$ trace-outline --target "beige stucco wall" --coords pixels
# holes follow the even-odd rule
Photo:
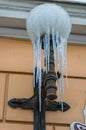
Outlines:
[[[32,54],[32,45],[30,41],[26,40],[22,40],[6,38],[0,37],[0,130],[15,130],[13,129],[20,130],[33,130],[33,111],[31,110],[23,110],[19,108],[17,109],[10,108],[7,103],[9,99],[16,97],[19,98],[23,98],[23,97],[27,98],[32,96],[33,94],[33,75],[32,70],[33,63]],[[84,121],[83,110],[86,97],[86,46],[76,45],[71,45],[68,45],[68,74],[69,78],[68,79],[69,83],[69,87],[65,88],[64,95],[64,101],[68,103],[71,107],[67,112],[59,112],[61,111],[53,112],[46,112],[46,125],[47,130],[69,130],[69,126],[71,122],[76,121],[84,123]]]

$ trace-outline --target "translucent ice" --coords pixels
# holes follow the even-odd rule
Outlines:
[[[31,40],[33,45],[34,59],[34,76],[35,74],[35,67],[37,67],[36,77],[36,81],[34,82],[38,82],[39,94],[39,109],[41,112],[41,74],[42,64],[41,47],[43,42],[44,48],[44,55],[46,67],[46,74],[49,70],[49,66],[50,48],[50,38],[52,38],[52,43],[54,55],[55,68],[61,73],[61,77],[59,82],[58,85],[59,89],[58,90],[59,99],[63,99],[61,98],[63,91],[64,93],[64,74],[66,69],[66,76],[67,74],[67,70],[66,64],[67,66],[66,55],[67,42],[71,29],[71,25],[70,18],[67,12],[61,7],[55,4],[44,4],[40,5],[31,10],[31,11],[27,18],[26,22],[26,26],[29,37]],[[43,40],[42,38],[43,35]]]

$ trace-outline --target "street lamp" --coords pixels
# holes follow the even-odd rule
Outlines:
[[[68,14],[62,7],[55,5],[57,4],[52,4],[46,3],[48,4],[43,4],[36,7],[31,11],[27,18],[26,26],[27,28],[28,33],[33,45],[34,59],[34,75],[37,75],[36,76],[36,78],[35,82],[38,82],[39,94],[39,105],[40,103],[39,109],[41,112],[41,89],[42,71],[40,70],[44,69],[42,67],[42,53],[41,49],[43,45],[44,51],[44,59],[46,75],[48,75],[47,78],[51,77],[55,79],[52,80],[56,80],[57,77],[57,79],[59,78],[55,75],[55,71],[59,71],[61,73],[60,82],[57,86],[57,87],[59,90],[58,95],[60,95],[59,98],[61,101],[61,96],[63,92],[64,88],[64,75],[66,68],[67,70],[66,64],[67,66],[66,55],[67,43],[68,37],[70,33],[71,29],[71,23],[70,18]],[[49,99],[54,99],[57,97],[56,94],[55,89],[56,91],[56,85],[52,86],[50,81],[50,85],[45,85],[48,87],[45,87],[46,91],[46,97]],[[52,62],[50,57],[52,56],[50,55],[54,56],[53,59],[53,67],[50,66],[52,66],[51,63]],[[35,68],[37,68],[36,73],[36,74],[35,73]],[[51,55],[51,50],[53,51]]]
[[[34,109],[34,130],[45,130],[45,110],[50,111],[54,111],[58,110],[65,111],[69,109],[70,107],[67,103],[63,102],[62,95],[64,91],[64,76],[65,72],[67,78],[67,62],[66,58],[67,54],[67,43],[68,39],[71,29],[71,22],[70,17],[66,11],[61,7],[55,4],[46,3],[38,6],[31,10],[26,20],[26,26],[29,38],[32,41],[34,58],[33,59],[33,63],[34,83],[34,95],[29,99],[12,99],[7,103],[12,107],[20,107],[24,109]],[[58,103],[54,100],[58,97]],[[57,95],[56,90],[58,90],[58,96]],[[44,54],[44,59],[43,57]]]

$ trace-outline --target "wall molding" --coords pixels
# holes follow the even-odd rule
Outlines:
[[[26,40],[30,38],[29,37],[26,30],[22,29],[24,30],[17,29],[7,28],[0,27],[0,37],[6,37],[11,38],[24,39]],[[77,34],[79,35],[75,34],[70,34],[68,41],[69,44],[79,44],[86,45],[86,36],[85,35],[81,35]]]
[[[9,37],[24,39],[27,39],[27,32],[25,26],[26,19],[27,15],[29,15],[30,10],[36,6],[40,4],[45,3],[45,1],[39,1],[35,0],[35,1],[19,0],[9,1],[11,0],[0,0],[0,36]],[[82,4],[76,4],[72,3],[72,4],[64,2],[60,2],[60,0],[55,0],[57,1],[52,0],[49,2],[53,2],[61,6],[67,10],[71,17],[71,19],[73,26],[71,34],[69,40],[69,42],[74,43],[74,42],[77,43],[83,42],[81,43],[86,44],[86,37],[85,39],[86,31],[86,5]]]

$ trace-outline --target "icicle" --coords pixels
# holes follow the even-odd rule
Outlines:
[[[58,101],[61,106],[61,110],[63,111],[63,99],[61,91],[61,80],[60,80],[57,82],[56,83],[58,91],[58,98],[57,101],[58,99],[57,103]]]
[[[56,80],[56,84],[58,91],[58,96],[57,100],[60,101],[60,85],[59,80]],[[57,76],[57,78],[58,78],[58,77]]]
[[[39,94],[39,111],[41,111],[41,67],[42,69],[41,64],[42,60],[41,57],[42,59],[41,52],[41,47],[40,34],[36,39],[35,43],[33,43],[33,46],[34,50],[33,48],[34,54],[34,77],[36,74],[36,79],[33,80],[35,80],[34,83],[34,84],[38,84]],[[36,67],[36,71],[35,69]]]
[[[61,104],[61,109],[63,113],[63,100],[62,95],[59,103]]]
[[[58,60],[58,69],[60,73],[61,71],[61,45],[59,40],[59,36],[58,39],[58,43],[57,50],[57,54],[58,58],[57,56]]]
[[[52,35],[52,42],[54,54],[54,61],[55,65],[60,73],[61,73],[61,78],[59,81],[59,96],[60,100],[62,100],[61,96],[62,96],[64,89],[64,73],[66,68],[66,83],[67,81],[67,67],[66,54],[67,40],[71,30],[71,25],[70,18],[67,12],[61,7],[55,4],[42,4],[44,5],[39,5],[39,6],[34,8],[29,14],[26,21],[26,25],[27,31],[29,35],[29,37],[33,43],[34,59],[34,75],[36,75],[36,78],[33,84],[38,83],[39,95],[39,109],[41,112],[41,66],[42,68],[41,61],[42,63],[41,54],[41,42],[40,37],[44,35],[44,41],[43,39],[44,47],[44,53],[46,68],[46,74],[49,70],[49,66],[50,50],[50,38]],[[37,68],[36,73],[35,70],[36,66]]]
[[[58,72],[58,67],[59,65],[58,60],[59,62],[58,57],[58,46],[59,42],[58,37],[58,32],[56,32],[56,38],[55,36],[56,44],[56,67]]]
[[[68,89],[68,69],[67,56],[67,42],[66,40],[65,49],[65,65],[66,77],[66,86]]]
[[[47,55],[48,59],[47,63],[49,64],[47,64],[48,68],[47,66],[49,72],[50,67],[49,69],[50,57],[50,35],[48,33],[47,38],[47,50],[48,48],[47,53],[48,51]]]
[[[47,61],[47,35],[45,33],[44,39],[43,43],[44,41],[43,45],[44,43],[44,56],[46,69],[46,74],[48,70],[47,65],[48,64]]]
[[[49,63],[50,51],[50,38],[49,34],[45,34],[44,41],[43,39],[44,45],[44,55],[46,68],[46,74],[49,70]]]
[[[63,70],[63,74],[66,74],[66,87],[68,87],[68,77],[67,79],[68,74],[67,69],[68,71],[67,64],[67,40],[65,38],[61,38],[62,46],[62,54],[63,52],[62,56],[63,62],[62,64],[63,68],[62,66]]]
[[[57,49],[56,47],[57,59],[57,63],[58,61],[57,66],[58,70],[61,74],[61,76],[59,80],[58,81],[58,86],[57,84],[58,88],[58,100],[61,106],[62,112],[63,110],[63,97],[62,97],[64,90],[64,46],[62,41],[59,41],[59,38],[57,34],[56,41],[56,45]],[[61,39],[60,38],[60,40],[61,40]]]
[[[36,49],[38,49],[37,62],[37,69],[38,67],[37,72],[37,77],[39,90],[39,111],[41,111],[41,64],[42,60],[41,57],[42,59],[41,52],[41,48],[40,37],[39,35],[38,39],[37,43],[38,42],[37,44],[38,48]]]
[[[62,42],[61,44],[61,91],[63,94],[64,90],[64,47],[62,46],[64,46]]]
[[[60,68],[59,69],[61,73],[61,76],[59,86],[60,88],[59,93],[59,97],[62,109],[63,111],[63,100],[62,96],[64,91],[64,75],[66,67],[65,65],[67,64],[65,64],[66,58],[66,50],[67,52],[66,48],[67,44],[66,46],[65,38],[64,40],[61,36],[60,41],[58,52],[58,55],[60,56],[58,56],[60,60],[59,62]]]
[[[54,62],[56,67],[56,58],[57,55],[56,52],[57,54],[56,49],[57,51],[56,47],[57,49],[56,44],[56,36],[54,32],[54,30],[52,30],[52,42],[54,55]]]
[[[37,77],[35,77],[36,75],[37,69],[36,71],[37,63],[37,54],[36,41],[34,42],[33,40],[32,44],[33,42],[33,68],[34,80],[34,88],[37,83]]]

